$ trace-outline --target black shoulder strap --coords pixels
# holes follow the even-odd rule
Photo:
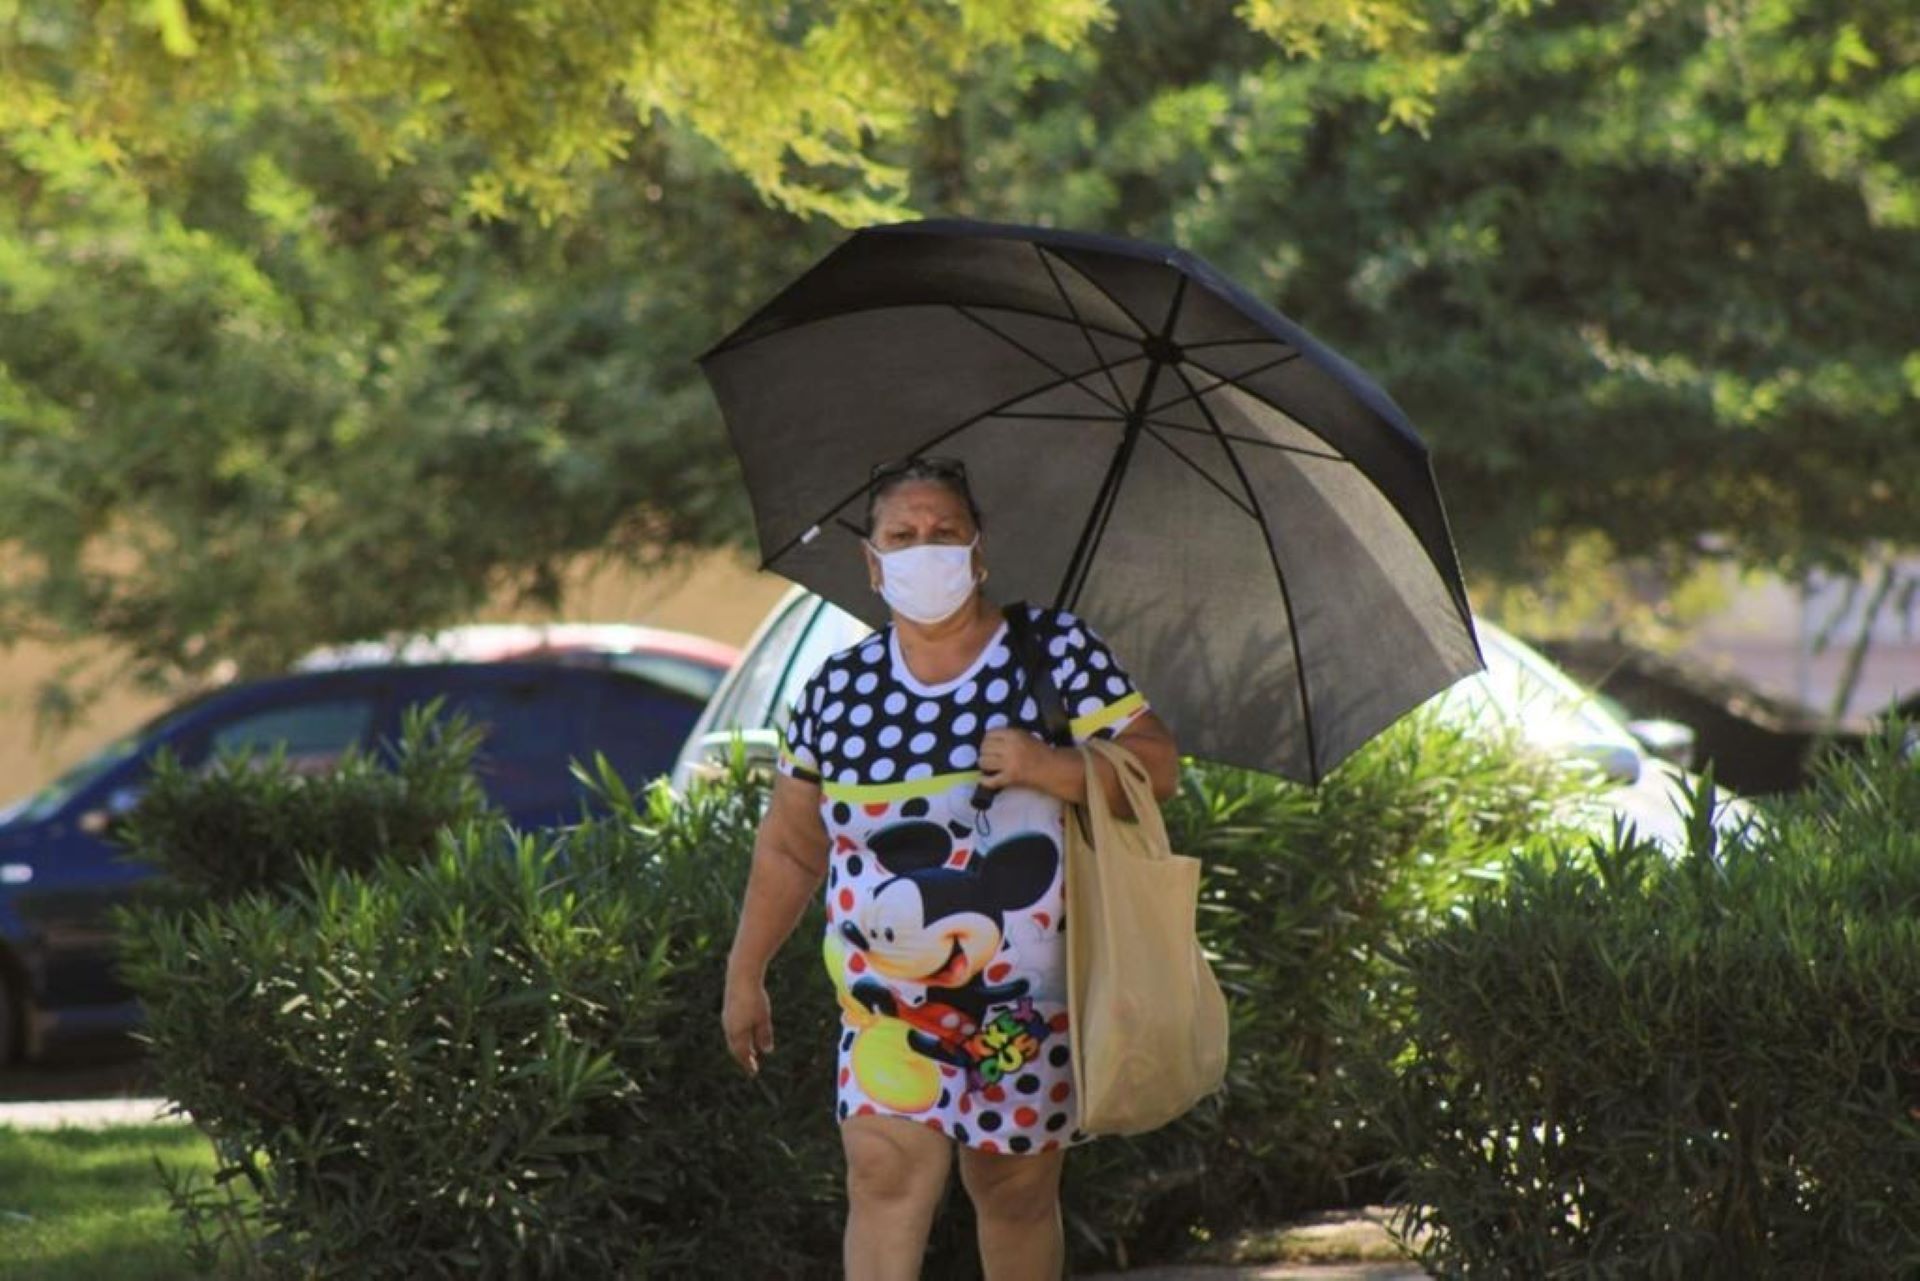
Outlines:
[[[1036,701],[1048,741],[1055,746],[1068,747],[1073,745],[1070,720],[1060,692],[1053,681],[1049,667],[1038,650],[1025,602],[1014,602],[1004,607],[1003,613],[1007,622],[1010,647],[1015,659],[1027,675],[1028,686]]]

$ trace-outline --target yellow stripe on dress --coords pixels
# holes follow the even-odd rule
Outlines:
[[[1075,740],[1083,740],[1092,736],[1100,730],[1145,709],[1144,695],[1136,691],[1095,711],[1070,720],[1070,730]]]
[[[877,784],[846,784],[823,779],[820,785],[823,793],[827,798],[852,804],[877,804],[937,795],[959,785],[976,783],[982,775],[977,769],[891,783]]]

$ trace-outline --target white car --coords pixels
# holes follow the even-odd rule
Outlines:
[[[1465,678],[1435,697],[1441,715],[1449,719],[1494,719],[1517,728],[1526,741],[1565,759],[1590,762],[1611,782],[1594,816],[1596,830],[1610,829],[1614,815],[1628,820],[1642,833],[1677,851],[1685,846],[1685,817],[1679,807],[1682,787],[1699,784],[1682,766],[1654,754],[1649,740],[1674,756],[1690,751],[1691,737],[1683,728],[1666,722],[1637,723],[1633,730],[1546,658],[1492,623],[1475,620],[1487,670]],[[741,658],[715,692],[680,753],[670,781],[682,793],[696,777],[722,770],[736,740],[742,743],[750,765],[771,769],[788,707],[823,659],[870,633],[866,624],[808,591],[796,588],[778,603],[748,643]],[[1724,833],[1742,826],[1753,812],[1747,802],[1722,794],[1716,809],[1716,824]]]

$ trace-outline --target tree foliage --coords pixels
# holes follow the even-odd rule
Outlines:
[[[581,0],[183,4],[0,0],[0,637],[107,635],[149,676],[273,667],[312,643],[455,619],[506,585],[551,597],[562,565],[590,551],[631,558],[747,537],[731,461],[690,358],[835,239],[838,219],[966,213],[1170,239],[1196,248],[1379,374],[1431,439],[1469,570],[1520,575],[1581,548],[1775,565],[1846,561],[1878,542],[1920,542],[1920,369],[1906,317],[1920,261],[1920,16],[1892,0],[1767,0],[1713,8],[1645,0],[1317,0],[1313,3],[886,3],[590,5]]]
[[[1399,75],[1396,59],[1291,61],[1163,3],[1141,2],[1062,77],[1020,85],[1004,76],[977,91],[927,147],[922,190],[954,211],[1031,218],[1175,240],[1201,251],[1377,373],[1429,436],[1469,569],[1516,574],[1554,562],[1575,540],[1600,535],[1615,551],[1683,562],[1721,554],[1776,568],[1850,560],[1878,542],[1920,543],[1920,368],[1908,320],[1920,251],[1920,15],[1877,0],[1782,0],[1731,8],[1610,0],[1576,0],[1522,14],[1487,2],[1434,7],[1433,41],[1444,62],[1424,134],[1378,129],[1377,82]]]

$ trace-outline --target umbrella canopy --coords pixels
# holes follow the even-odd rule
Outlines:
[[[1037,228],[933,220],[858,231],[701,358],[745,471],[765,565],[878,626],[887,617],[857,551],[872,466],[922,453],[962,458],[982,512],[993,594],[1074,609],[1107,638],[1184,749],[1193,755],[1315,782],[1387,724],[1482,663],[1427,450],[1400,409],[1357,368],[1189,253],[1145,243]]]

